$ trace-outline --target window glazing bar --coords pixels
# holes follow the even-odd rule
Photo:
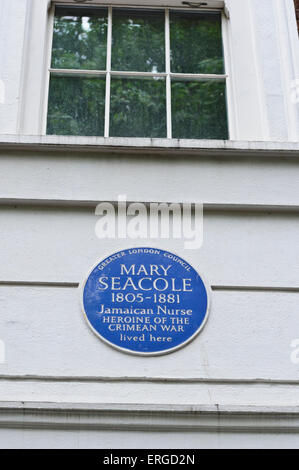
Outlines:
[[[93,70],[87,69],[89,70],[81,69],[56,69],[50,68],[49,70],[51,74],[60,75],[58,74],[65,75],[92,75],[97,76],[102,75],[100,76],[106,75],[106,71],[98,70]]]
[[[164,79],[167,75],[166,73],[160,72],[146,72],[126,71],[111,71],[111,75],[115,76],[134,77],[142,77],[146,78],[147,77],[151,78],[158,77],[164,77]]]
[[[104,133],[104,137],[109,137],[110,110],[110,103],[111,81],[111,65],[112,43],[112,8],[113,7],[109,6],[108,11],[108,19],[107,42],[107,56],[106,67],[107,71],[106,78],[106,83],[105,106],[105,118]]]
[[[101,75],[101,76],[106,75],[107,72],[103,70],[67,69],[58,69],[50,68],[49,70],[51,74],[60,75],[92,75],[96,76]],[[224,80],[229,76],[226,74],[198,74],[178,73],[174,73],[170,72],[169,74],[171,78],[176,78],[200,80],[206,80],[210,79],[219,80]],[[111,76],[133,76],[148,77],[167,77],[168,73],[158,72],[150,72],[128,71],[114,71],[110,70]]]
[[[224,81],[229,76],[225,74],[198,74],[178,73],[170,73],[170,77],[185,80],[195,80],[193,81],[209,80]]]
[[[170,28],[169,13],[169,9],[165,9],[165,54],[166,74],[167,74],[166,81],[166,101],[167,123],[167,138],[172,139],[172,127],[171,104],[171,88],[170,65]]]

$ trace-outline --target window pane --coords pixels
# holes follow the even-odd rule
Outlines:
[[[105,90],[105,78],[99,78],[69,77],[56,76],[51,76],[49,96],[47,134],[67,135],[104,136],[104,131]]]
[[[111,103],[110,136],[129,137],[166,137],[166,88],[164,79],[125,79],[113,78],[111,82]]]
[[[223,49],[221,31],[221,15],[217,13],[170,12],[170,19],[171,58],[171,71],[175,73],[205,73],[220,74],[224,73]]]
[[[52,68],[86,69],[101,70],[106,69],[107,22],[107,9],[90,9],[79,7],[73,7],[71,8],[63,7],[61,8],[56,8],[56,13],[54,23],[52,63]]]
[[[228,132],[226,108],[226,86],[224,82],[214,81],[201,81],[197,82],[191,81],[172,81],[172,106],[173,138],[214,139],[228,139]]]
[[[129,71],[165,72],[165,35],[164,37],[165,22],[164,11],[121,9],[113,9],[113,26],[112,35],[113,39],[112,48],[112,70]]]

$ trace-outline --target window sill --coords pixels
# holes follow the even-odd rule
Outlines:
[[[113,137],[107,138],[102,137],[70,136],[58,136],[54,135],[42,136],[12,135],[0,135],[0,150],[10,149],[21,150],[34,150],[38,151],[53,150],[68,151],[77,152],[81,151],[97,153],[117,153],[126,155],[131,154],[154,154],[189,155],[187,154],[214,156],[227,156],[250,155],[257,154],[261,156],[276,156],[280,157],[285,156],[299,157],[299,142],[248,141],[180,139],[136,138],[118,138]]]

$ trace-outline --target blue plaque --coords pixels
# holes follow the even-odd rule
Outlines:
[[[150,248],[133,248],[117,252],[97,263],[82,286],[83,308],[87,320],[91,328],[102,340],[120,350],[128,353],[149,356],[168,353],[184,346],[193,339],[203,327],[207,319],[209,302],[207,289],[201,277],[189,263],[172,253],[158,249]]]

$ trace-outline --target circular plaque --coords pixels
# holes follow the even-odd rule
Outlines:
[[[208,315],[209,300],[208,289],[199,273],[185,260],[172,253],[163,250],[152,248],[131,248],[112,254],[95,265],[88,276],[82,287],[83,309],[88,323],[92,329],[102,340],[121,351],[133,354],[148,356],[170,353],[184,346],[194,338],[204,326]]]

